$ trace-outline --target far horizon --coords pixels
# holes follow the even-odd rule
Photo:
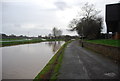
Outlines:
[[[36,37],[40,36],[45,37],[45,36],[49,37],[49,34],[52,34],[50,33],[47,35],[35,35],[37,36],[30,35],[18,34],[20,35],[12,34],[0,33],[0,35],[3,35],[4,34],[8,36],[14,35],[17,36],[23,36],[32,37]],[[66,35],[71,36],[80,36],[78,34],[74,35],[76,34],[71,35],[73,34],[63,34],[60,36],[68,36]]]

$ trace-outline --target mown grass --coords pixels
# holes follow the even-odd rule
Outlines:
[[[25,44],[36,43],[49,41],[63,41],[63,39],[48,39],[44,40],[38,39],[33,39],[31,40],[26,40],[20,41],[16,41],[4,42],[0,42],[0,47],[9,46],[14,45]]]
[[[47,79],[51,81],[55,81],[56,80],[59,73],[59,71],[62,61],[64,53],[65,47],[68,46],[66,45],[72,41],[69,41],[65,43],[58,51],[52,58],[48,63],[42,70],[35,78],[34,81],[40,81],[44,79],[45,81]]]
[[[0,39],[0,41],[4,41],[15,40],[24,40],[26,38],[8,38],[6,39]]]
[[[120,40],[116,40],[108,39],[103,39],[99,40],[86,40],[84,41],[97,44],[101,44],[111,46],[120,47]]]
[[[1,42],[3,48],[3,46],[8,46],[15,45],[24,44],[33,43],[42,42],[44,40],[38,39],[34,39],[30,40],[26,40],[20,41],[15,41],[5,42]]]

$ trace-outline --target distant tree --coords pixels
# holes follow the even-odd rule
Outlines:
[[[7,35],[5,34],[1,34],[2,36],[7,37]]]
[[[62,31],[59,29],[57,32],[57,36],[61,36],[62,35]]]
[[[40,35],[38,35],[38,38],[42,38],[42,36]]]
[[[51,33],[48,35],[49,39],[52,39],[52,34]]]
[[[9,35],[9,38],[16,38],[17,36],[13,34]]]
[[[54,27],[52,31],[53,32],[53,36],[57,37],[56,36],[56,30],[58,30]]]
[[[54,37],[61,36],[62,35],[62,31],[61,30],[56,28],[55,26],[52,31]]]
[[[9,37],[5,34],[0,34],[0,38],[3,39]]]
[[[93,4],[89,4],[87,3],[81,8],[84,14],[78,19],[74,19],[70,22],[69,26],[71,31],[75,31],[73,30],[77,31],[77,33],[81,36],[83,36],[89,39],[94,39],[99,38],[101,32],[102,26],[102,21],[103,23],[102,19],[103,18],[97,15],[101,12],[99,11],[97,11],[94,6]]]

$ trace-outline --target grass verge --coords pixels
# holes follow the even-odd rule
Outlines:
[[[1,43],[2,47],[7,46],[17,45],[22,44],[27,44],[32,43],[43,42],[43,40],[39,39],[31,39],[33,40],[28,40],[20,41],[16,41],[4,42]]]
[[[47,79],[51,81],[55,81],[56,80],[59,73],[59,70],[62,62],[64,51],[68,43],[72,42],[70,41],[69,41],[65,43],[57,52],[48,63],[42,70],[35,78],[33,81],[38,81],[47,80]]]
[[[120,40],[116,40],[108,39],[103,39],[99,40],[86,40],[84,41],[97,44],[101,44],[111,46],[120,47]]]

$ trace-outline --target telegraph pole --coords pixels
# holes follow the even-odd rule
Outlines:
[[[82,48],[83,46],[83,25],[82,27]]]

